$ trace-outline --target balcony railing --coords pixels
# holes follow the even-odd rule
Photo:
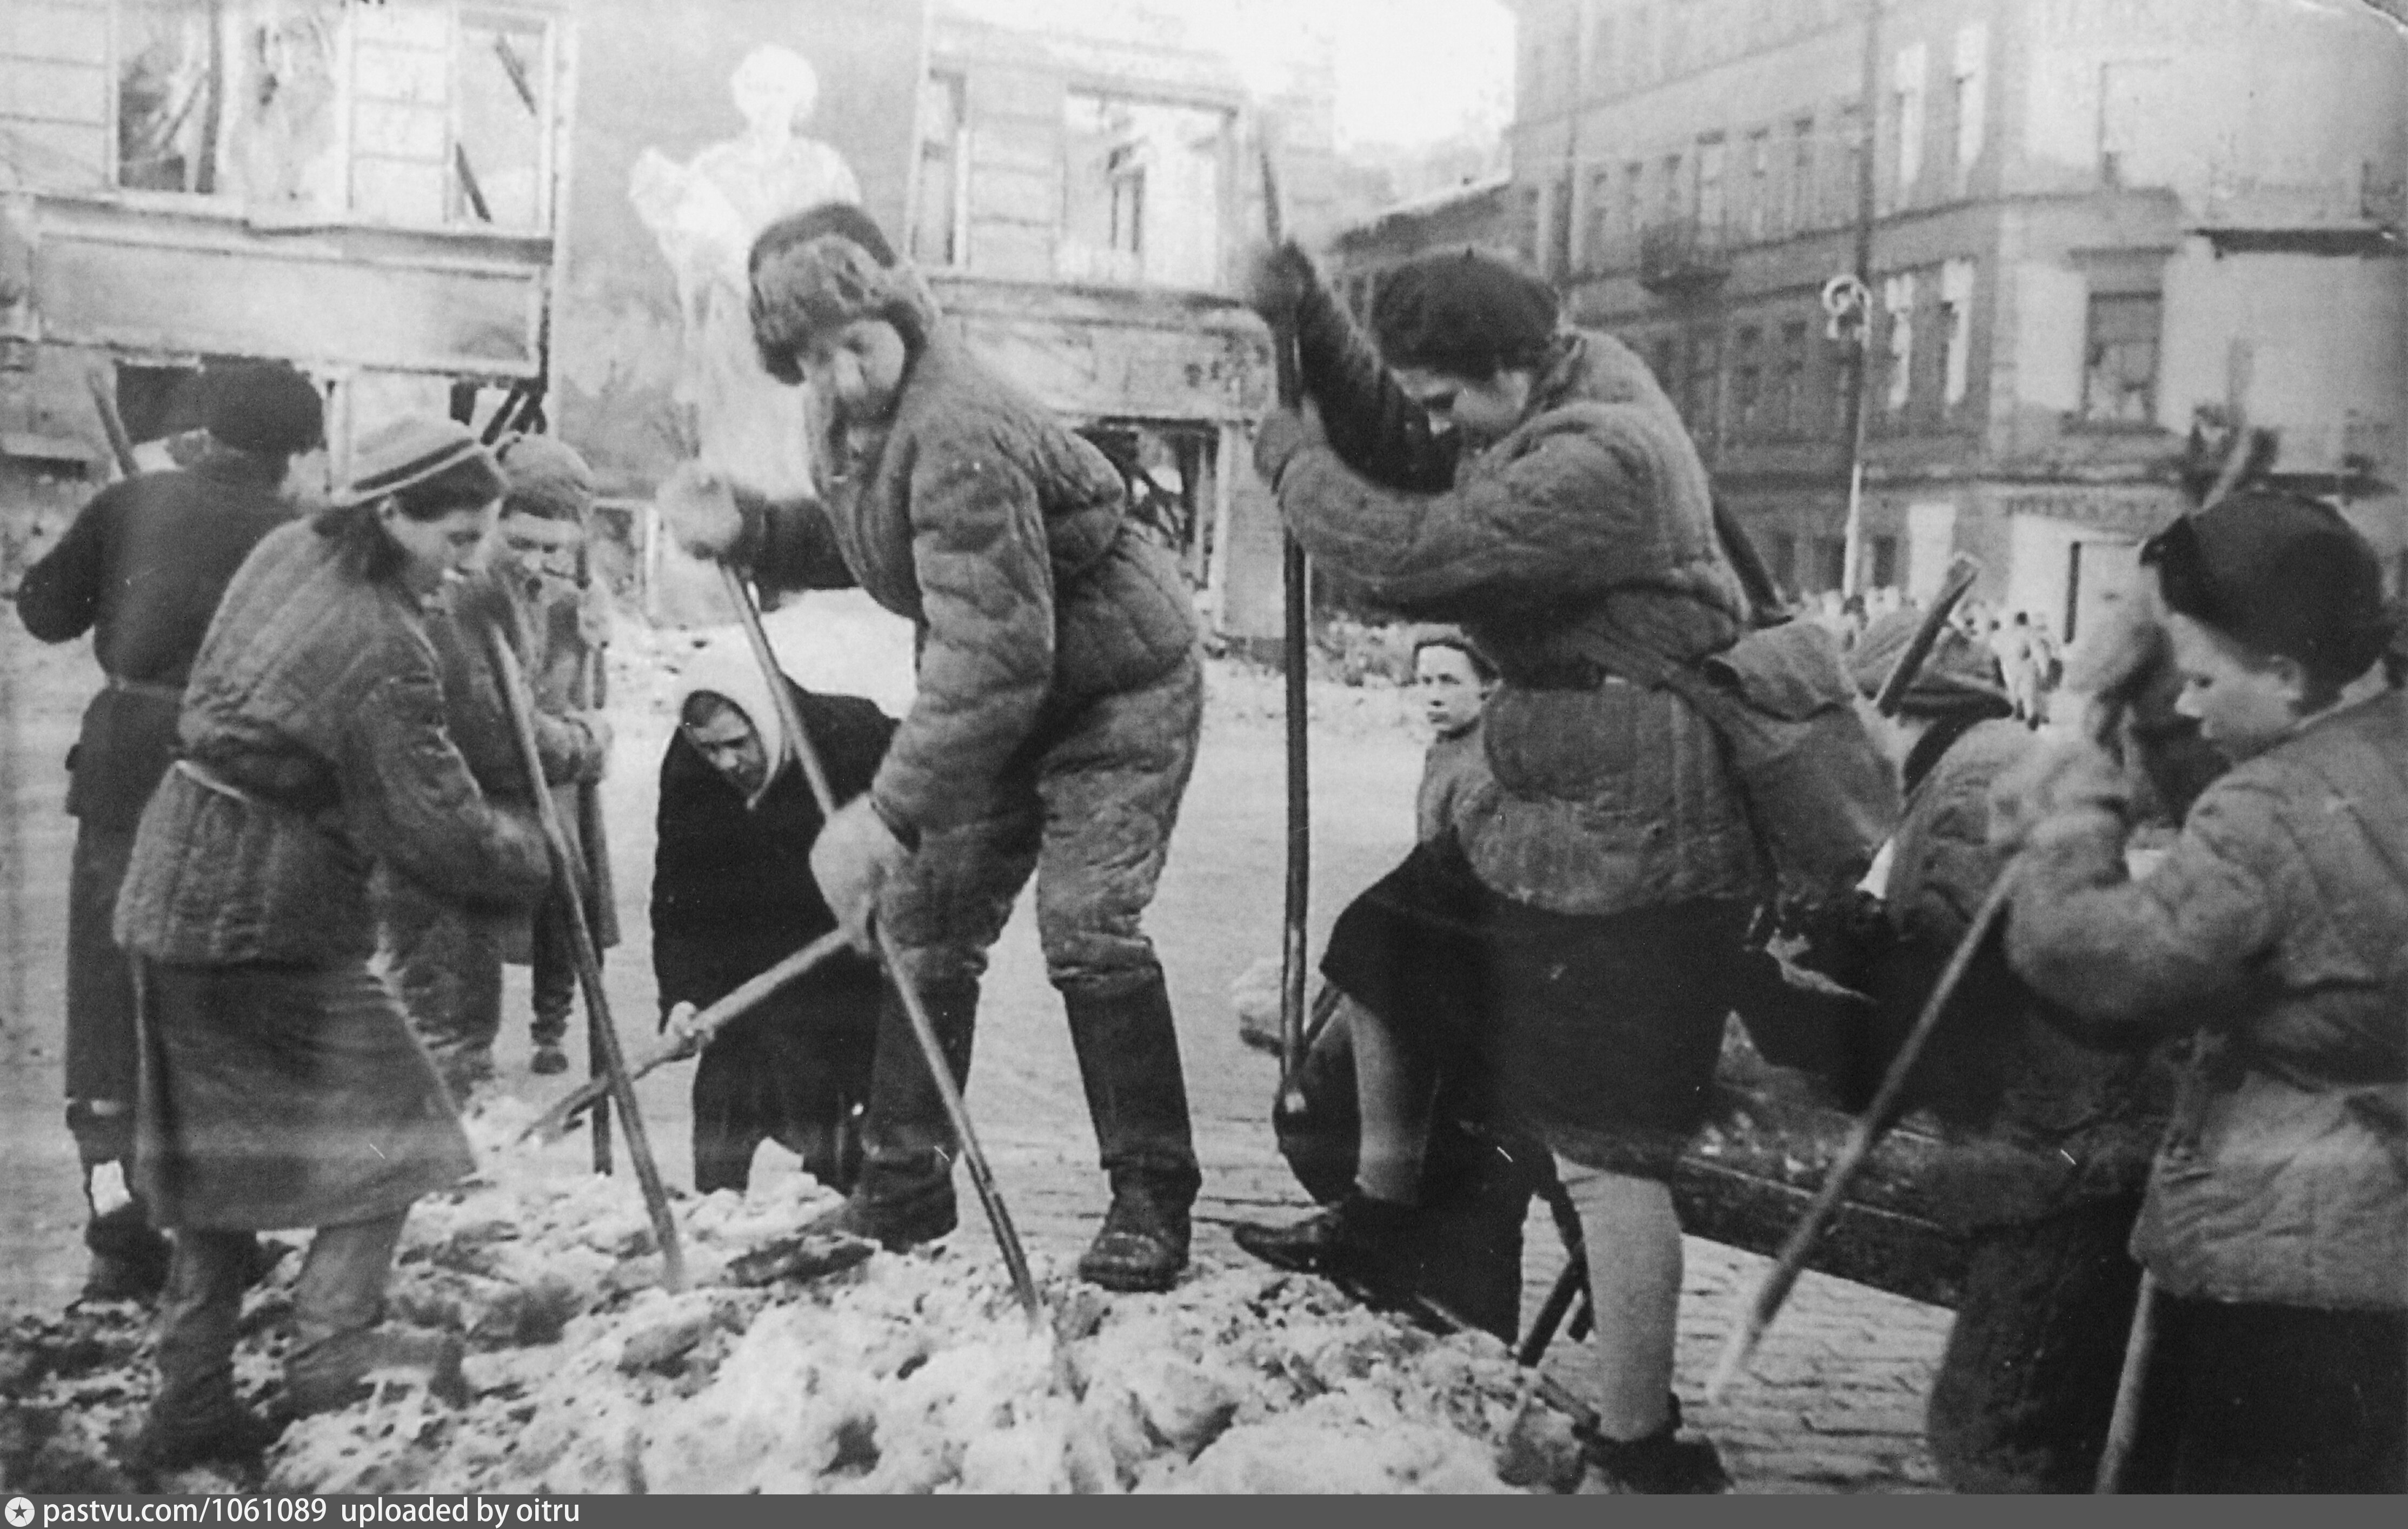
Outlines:
[[[1693,218],[1663,221],[1642,228],[1640,238],[1639,280],[1648,291],[1668,293],[1711,288],[1728,276],[1731,264],[1726,229],[1719,223],[1710,225]]]

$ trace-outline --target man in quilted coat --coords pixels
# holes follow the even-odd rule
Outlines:
[[[967,1079],[979,979],[1022,886],[1035,874],[1039,929],[1052,982],[1062,994],[1112,1199],[1104,1225],[1079,1266],[1082,1277],[1112,1289],[1168,1289],[1187,1261],[1190,1207],[1199,1182],[1167,985],[1140,918],[1153,897],[1199,736],[1203,683],[1191,599],[1174,562],[1127,519],[1125,483],[1104,456],[980,363],[940,322],[925,287],[857,207],[827,206],[772,224],[751,256],[755,340],[772,375],[811,389],[817,499],[771,503],[747,493],[668,493],[671,530],[690,551],[743,567],[768,588],[860,587],[918,628],[917,696],[867,792],[830,819],[812,851],[811,867],[832,910],[860,940],[874,915],[935,1021],[957,1079]],[[905,1017],[891,999],[882,1016],[864,1136],[864,1169],[837,1225],[897,1247],[939,1236],[955,1225],[952,1132]]]

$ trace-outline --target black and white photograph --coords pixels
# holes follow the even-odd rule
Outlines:
[[[2403,1494],[2408,1477],[2408,0],[0,0],[0,1491],[9,1529],[143,1516],[278,1523],[669,1522],[653,1494]]]

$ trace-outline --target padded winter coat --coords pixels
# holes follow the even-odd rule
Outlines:
[[[362,577],[357,545],[300,522],[264,537],[231,583],[194,665],[179,725],[182,754],[196,768],[171,768],[144,812],[116,913],[115,936],[127,950],[169,965],[331,966],[366,960],[377,945],[367,883],[380,858],[437,895],[477,907],[530,905],[550,882],[548,850],[530,814],[498,807],[480,790],[447,729],[441,679],[420,604],[396,584]]]
[[[820,502],[744,503],[746,528],[734,555],[767,585],[788,588],[861,587],[883,607],[917,623],[917,695],[880,767],[870,793],[882,820],[903,836],[963,825],[986,815],[1006,764],[1049,724],[1099,697],[1143,689],[1191,658],[1199,636],[1191,598],[1175,561],[1126,520],[1125,482],[1101,452],[1052,418],[1040,405],[986,368],[959,338],[932,322],[883,436],[865,443],[836,427],[814,452]]]
[[[294,517],[268,462],[222,448],[192,468],[140,475],[105,489],[86,506],[52,549],[24,575],[16,602],[28,632],[44,642],[63,642],[92,630],[95,656],[112,682],[90,703],[72,758],[67,810],[95,828],[130,832],[174,755],[179,693],[225,589],[261,537]]]
[[[1507,897],[1552,911],[1596,916],[1702,899],[1751,899],[1760,883],[1759,856],[1717,736],[1679,696],[1607,676],[1580,652],[1579,634],[1589,627],[1675,660],[1697,659],[1727,646],[1742,633],[1745,597],[1713,531],[1708,479],[1677,413],[1638,358],[1610,336],[1564,335],[1519,426],[1487,450],[1458,458],[1410,422],[1413,406],[1367,361],[1353,396],[1325,400],[1332,438],[1307,436],[1290,416],[1273,416],[1257,440],[1256,461],[1296,536],[1326,571],[1371,602],[1412,619],[1459,622],[1503,676],[1483,716],[1491,779],[1456,800],[1453,826],[1482,881]],[[1369,461],[1387,444],[1407,460]]]
[[[2133,1251],[2174,1296],[2325,1308],[2408,1308],[2408,696],[2393,691],[2312,720],[2275,746],[2237,765],[2198,798],[2168,859],[2143,881],[2126,880],[2121,818],[2097,804],[2065,809],[2036,829],[2011,911],[2008,953],[2017,971],[2087,1027],[2136,1022],[2165,1034],[2195,1033],[2201,1052],[2187,1073],[2133,1240]]]
[[[2147,1055],[2087,1046],[2049,1025],[2033,993],[2009,970],[1995,942],[1978,954],[1911,1079],[1910,1101],[1931,1107],[1946,1126],[1945,1143],[1928,1171],[1929,1198],[1953,1223],[1971,1228],[2035,1222],[2083,1202],[2136,1194],[2143,1183],[2171,1104],[2171,1077]],[[1988,720],[1966,727],[1944,721],[1906,761],[1907,807],[1896,836],[1884,903],[1898,943],[1876,962],[1869,986],[1879,1006],[1884,1064],[1911,1026],[2007,857],[1988,841],[1989,798],[1993,782],[2038,744],[2032,732],[2013,721]]]

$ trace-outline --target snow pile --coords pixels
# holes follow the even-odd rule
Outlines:
[[[1062,1315],[1066,1362],[1057,1375],[1051,1336],[1029,1328],[992,1262],[944,1244],[776,1292],[701,1287],[676,1296],[650,1290],[569,1322],[560,1344],[471,1357],[472,1407],[452,1414],[412,1392],[294,1425],[271,1457],[270,1489],[290,1492],[1507,1492],[1491,1461],[1512,1411],[1519,1374],[1487,1338],[1432,1339],[1355,1308],[1318,1282],[1252,1271],[1211,1271],[1168,1295],[1113,1296],[1048,1278],[1048,1301]]]
[[[1437,1338],[1354,1305],[1325,1282],[1261,1268],[1201,1269],[1172,1293],[1115,1296],[1038,1263],[1053,1330],[1025,1321],[982,1223],[905,1255],[879,1254],[818,1279],[771,1278],[775,1265],[744,1255],[790,1243],[797,1225],[838,1201],[797,1169],[758,1172],[747,1196],[672,1194],[693,1287],[674,1295],[659,1288],[660,1258],[630,1178],[600,1179],[508,1144],[532,1109],[502,1098],[468,1119],[484,1170],[412,1209],[388,1295],[389,1317],[465,1336],[471,1405],[455,1412],[401,1376],[352,1408],[294,1422],[267,1456],[265,1471],[201,1468],[159,1482],[169,1491],[991,1493],[1508,1492],[1498,1461],[1519,1481],[1561,1475],[1516,1465],[1530,1428],[1513,1426],[1523,1374],[1486,1335]],[[0,1336],[0,1476],[12,1490],[129,1491],[120,1461],[153,1384],[148,1314],[126,1305]],[[294,1256],[247,1299],[237,1386],[251,1406],[275,1408]],[[1552,1441],[1577,1472],[1576,1446]]]
[[[879,1254],[842,1273],[752,1289],[730,1283],[730,1263],[791,1231],[829,1198],[799,1175],[678,1206],[694,1287],[675,1296],[657,1288],[659,1259],[630,1183],[513,1173],[508,1152],[484,1151],[489,1176],[414,1211],[392,1299],[395,1315],[466,1334],[472,1406],[456,1413],[403,1386],[346,1411],[296,1422],[271,1453],[267,1487],[278,1492],[1505,1492],[1492,1461],[1513,1411],[1521,1372],[1488,1336],[1434,1338],[1356,1307],[1324,1283],[1257,1268],[1204,1271],[1168,1295],[1114,1295],[1061,1277],[1039,1261],[1054,1333],[1031,1330],[981,1224],[906,1255]],[[491,1111],[471,1125],[482,1136],[514,1129],[516,1113]]]

